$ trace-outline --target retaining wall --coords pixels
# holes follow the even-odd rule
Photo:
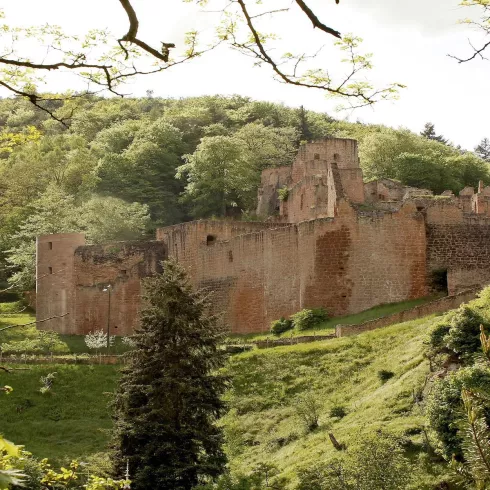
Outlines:
[[[336,325],[336,337],[343,337],[355,335],[368,331],[387,326],[421,318],[432,314],[441,313],[457,308],[461,305],[476,298],[482,288],[477,288],[449,296],[406,310],[384,317],[372,320],[356,325]]]

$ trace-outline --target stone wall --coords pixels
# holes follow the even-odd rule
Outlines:
[[[484,215],[470,215],[464,214],[462,209],[453,202],[439,203],[427,209],[427,258],[428,278],[429,282],[434,271],[447,271],[448,294],[454,294],[466,289],[484,285],[490,282],[490,218]]]
[[[74,263],[75,303],[75,329],[78,334],[83,334],[100,329],[107,330],[108,319],[111,335],[131,335],[137,324],[139,311],[141,304],[141,279],[161,270],[161,261],[165,260],[167,256],[165,246],[162,242],[153,241],[149,242],[119,242],[102,245],[83,246],[76,249]],[[109,289],[110,291],[110,316],[109,313]]]
[[[54,317],[58,317],[38,324],[40,329],[55,330],[61,333],[76,333],[74,321],[75,315],[74,304],[75,290],[73,278],[74,270],[74,253],[77,247],[85,244],[85,235],[77,233],[46,235],[37,237],[36,246],[36,316],[39,321]]]
[[[213,313],[221,314],[222,322],[236,333],[260,332],[268,329],[271,321],[291,314],[303,308],[326,307],[332,315],[354,313],[384,302],[392,302],[424,296],[426,291],[425,232],[423,216],[412,205],[406,204],[399,213],[362,214],[355,211],[346,201],[339,205],[339,215],[335,218],[318,219],[290,225],[278,225],[251,223],[195,222],[159,230],[158,236],[165,242],[170,255],[186,266],[194,286],[212,291]],[[210,244],[206,238],[213,233],[218,238]],[[256,231],[241,234],[249,228]]]
[[[343,337],[355,335],[383,327],[405,322],[435,314],[443,313],[450,310],[457,308],[461,305],[476,298],[481,288],[477,288],[454,295],[446,297],[406,310],[383,317],[362,323],[358,325],[336,325],[336,337]]]

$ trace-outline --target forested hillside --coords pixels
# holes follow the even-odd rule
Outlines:
[[[263,168],[291,163],[301,141],[333,136],[359,139],[361,163],[367,179],[382,177],[396,178],[407,184],[431,189],[437,193],[449,189],[457,192],[466,185],[476,186],[479,180],[490,182],[488,164],[474,153],[464,152],[436,137],[417,135],[407,130],[338,121],[328,115],[242,97],[208,96],[178,100],[149,97],[134,99],[73,98],[49,108],[69,123],[66,127],[23,100],[4,98],[0,103],[0,283],[10,282],[20,289],[33,287],[34,241],[37,234],[84,231],[91,242],[137,238],[151,233],[155,227],[197,218],[229,216],[239,219],[258,219],[254,215],[257,188]]]

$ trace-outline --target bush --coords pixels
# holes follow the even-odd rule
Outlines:
[[[270,329],[272,334],[277,335],[279,335],[284,332],[292,329],[293,327],[293,321],[289,319],[285,319],[283,316],[281,319],[271,322],[271,327]]]
[[[303,422],[307,431],[313,431],[319,427],[319,421],[321,406],[320,402],[313,393],[306,393],[298,398],[296,405],[296,410],[298,415]]]
[[[454,454],[458,460],[462,458],[463,451],[462,447],[464,435],[460,427],[460,423],[463,417],[461,391],[465,388],[479,393],[487,399],[490,395],[490,371],[486,365],[478,364],[474,366],[463,368],[451,375],[436,382],[428,398],[426,413],[431,432],[437,441],[437,446],[440,452],[446,460],[450,461]],[[486,402],[484,410],[484,415],[488,425],[490,426],[490,403]]]
[[[347,411],[345,407],[340,405],[336,406],[335,406],[330,409],[330,417],[335,418],[339,418],[339,419],[344,417],[347,415]]]
[[[441,351],[446,347],[444,339],[449,332],[451,325],[450,327],[449,321],[443,320],[434,324],[429,332],[428,337],[429,337],[428,341],[432,351],[436,353]]]
[[[315,309],[304,309],[296,313],[290,317],[296,330],[301,331],[314,327],[314,326],[327,320],[328,319],[328,315],[325,309],[321,308]]]
[[[393,377],[394,377],[395,374],[391,371],[384,370],[380,370],[379,372],[378,370],[378,377],[381,382],[384,383],[386,382]]]
[[[446,347],[463,357],[467,357],[477,352],[481,352],[480,333],[480,325],[483,325],[487,330],[489,325],[477,309],[473,308],[468,305],[463,305],[455,313],[450,322],[450,327],[448,332],[443,339]]]

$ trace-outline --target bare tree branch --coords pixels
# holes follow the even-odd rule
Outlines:
[[[4,331],[8,329],[27,326],[45,322],[53,319],[62,318],[68,315],[69,315],[69,313],[65,313],[65,314],[53,316],[42,320],[37,320],[30,322],[24,324],[12,325],[7,326],[0,329],[0,332]]]
[[[314,27],[319,29],[327,33],[332,35],[337,38],[342,38],[341,33],[336,30],[329,27],[322,23],[309,7],[305,3],[303,0],[296,0],[296,3],[307,16],[311,21]]]

